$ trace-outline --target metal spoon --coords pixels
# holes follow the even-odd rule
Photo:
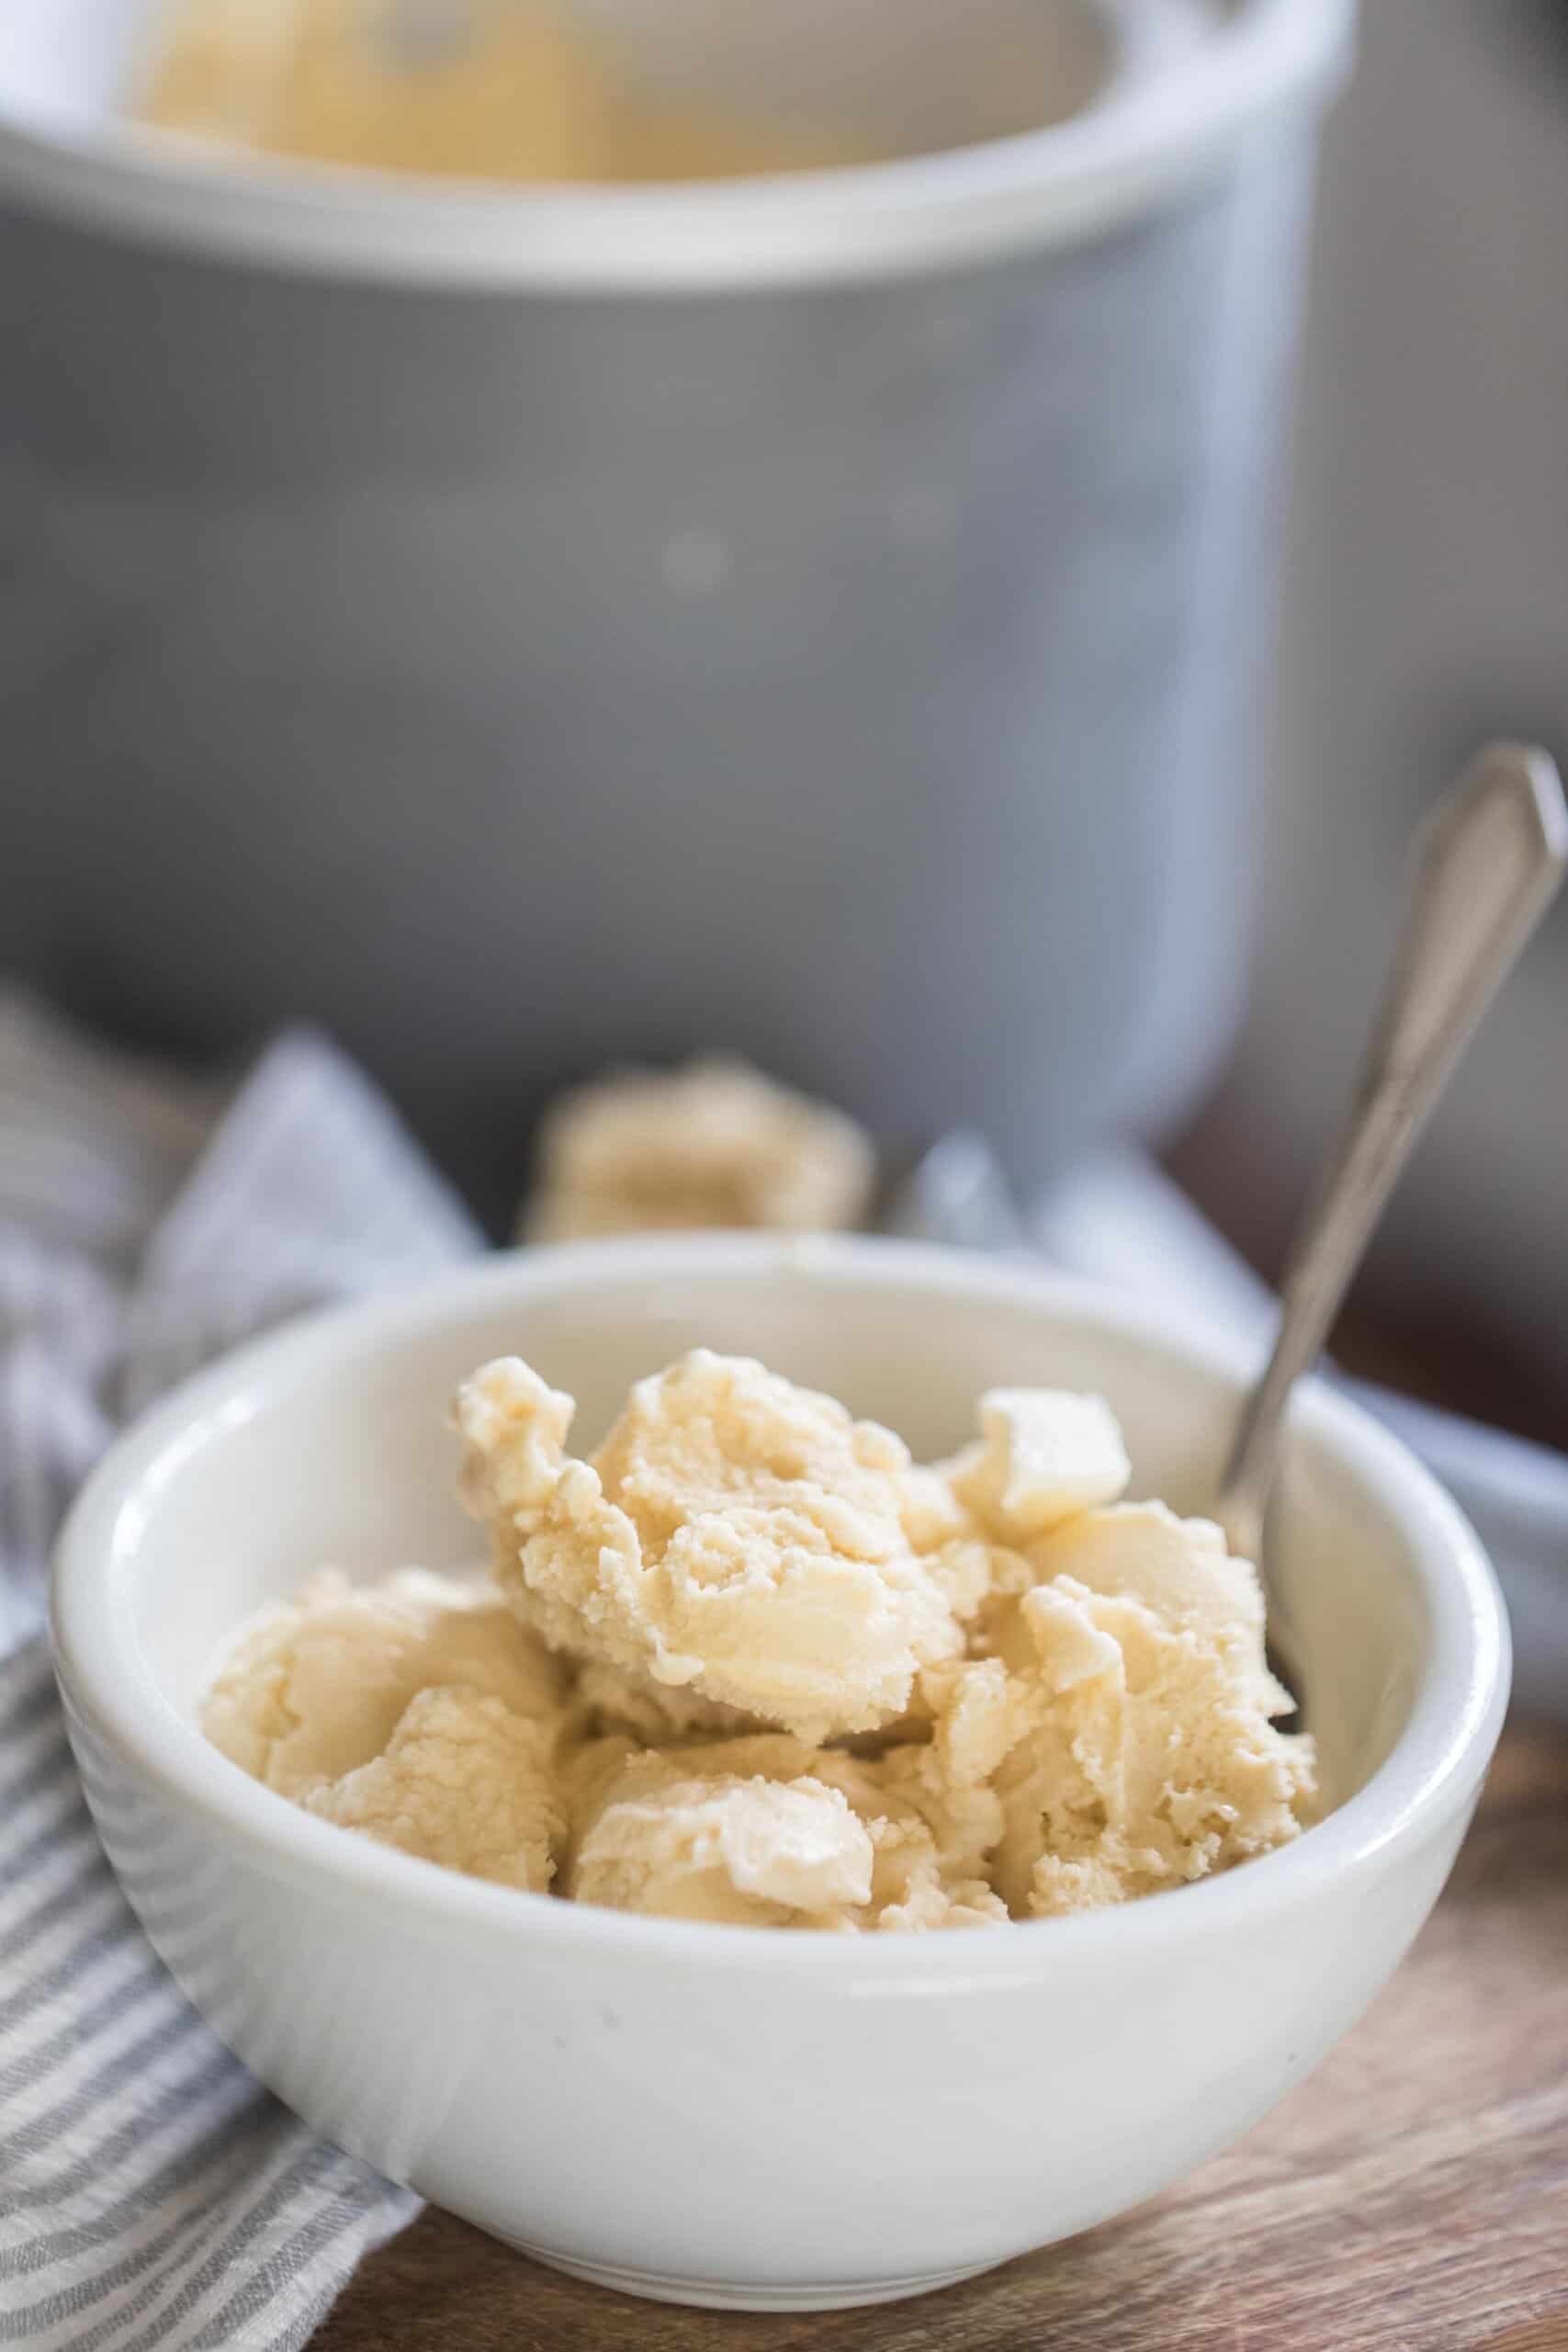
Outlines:
[[[1472,1035],[1568,870],[1568,814],[1556,768],[1545,752],[1506,742],[1486,749],[1454,786],[1417,836],[1414,888],[1402,937],[1349,1114],[1293,1244],[1281,1285],[1281,1311],[1273,1352],[1244,1408],[1215,1510],[1232,1553],[1253,1561],[1269,1583],[1263,1555],[1264,1522],[1290,1393],[1298,1376],[1316,1359],[1398,1174]]]

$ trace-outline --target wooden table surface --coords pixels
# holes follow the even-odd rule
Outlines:
[[[937,2295],[860,2312],[782,2317],[722,2315],[641,2303],[560,2278],[434,2210],[365,2266],[316,2339],[317,2352],[1568,2352],[1568,1738],[1515,1731],[1506,1738],[1453,1880],[1409,1959],[1369,2014],[1320,2070],[1235,2148],[1132,2215]]]

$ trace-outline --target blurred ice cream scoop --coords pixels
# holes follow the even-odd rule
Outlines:
[[[643,1230],[718,1227],[826,1230],[862,1223],[873,1197],[876,1164],[870,1138],[848,1115],[781,1085],[739,1061],[706,1058],[670,1073],[632,1069],[612,1073],[563,1097],[547,1119],[541,1136],[537,1188],[520,1216],[520,1237],[532,1240],[557,1240]]]

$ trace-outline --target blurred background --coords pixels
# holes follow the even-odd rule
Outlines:
[[[1267,760],[1269,820],[1248,1017],[1224,1088],[1175,1154],[1179,1172],[1223,1208],[1234,1235],[1260,1263],[1276,1264],[1304,1170],[1354,1060],[1412,822],[1486,735],[1510,731],[1568,750],[1568,475],[1559,446],[1567,378],[1568,11],[1526,0],[1381,0],[1362,17],[1356,77],[1326,125],[1299,396],[1282,616]],[[1560,1445],[1568,1430],[1568,906],[1556,907],[1495,1012],[1402,1185],[1352,1311],[1351,1345],[1392,1351],[1400,1385],[1462,1391],[1477,1410],[1505,1383],[1519,1424]]]
[[[1489,733],[1568,742],[1568,479],[1560,442],[1568,356],[1568,29],[1548,0],[1377,0],[1347,87],[1351,11],[1331,0],[11,0],[0,20],[0,946],[10,972],[118,1042],[208,1064],[305,1017],[361,1058],[496,1230],[511,1213],[542,1105],[609,1062],[728,1048],[849,1108],[891,1149],[976,1125],[1029,1193],[1109,1136],[1145,1140],[1268,1272],[1352,1069],[1417,815]],[[1443,1112],[1387,1225],[1348,1337],[1361,1361],[1560,1442],[1568,1428],[1568,909],[1557,909]]]

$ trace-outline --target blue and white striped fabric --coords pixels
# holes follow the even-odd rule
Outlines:
[[[103,1860],[70,1759],[41,1628],[47,1550],[76,1484],[122,1419],[209,1356],[299,1308],[447,1264],[479,1246],[479,1234],[363,1076],[318,1037],[292,1033],[273,1045],[230,1096],[125,1067],[20,999],[0,998],[0,2343],[52,2352],[197,2352],[207,2346],[283,2352],[303,2345],[365,2253],[401,2227],[418,2208],[414,2197],[313,2135],[258,2086],[191,2010],[146,1942]]]

